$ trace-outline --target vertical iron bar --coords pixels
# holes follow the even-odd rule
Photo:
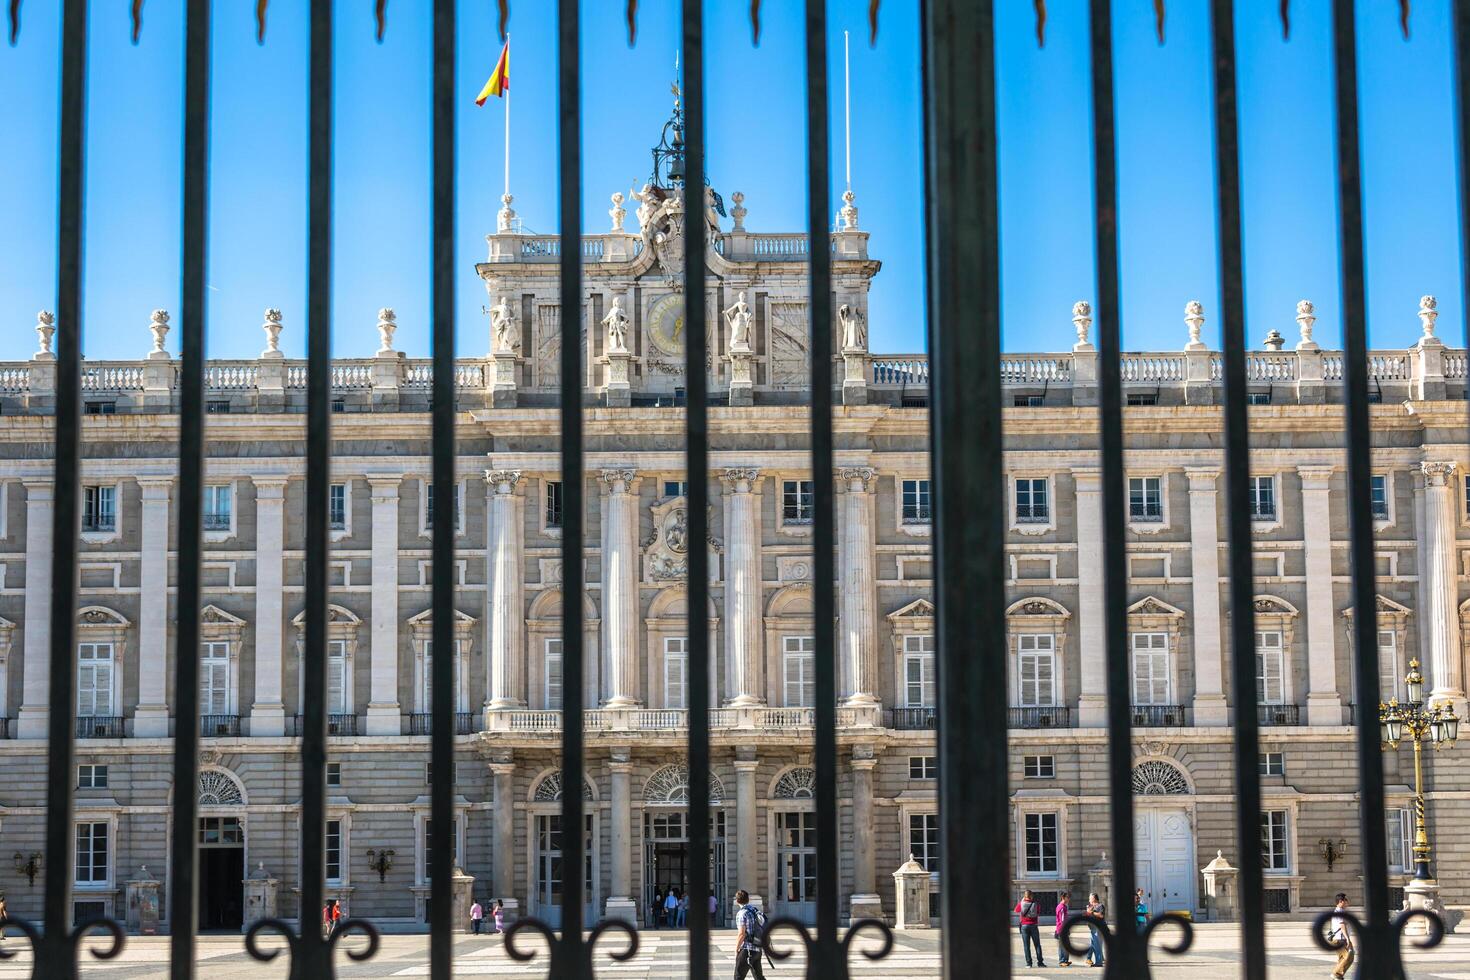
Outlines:
[[[44,916],[45,930],[35,973],[63,980],[78,975],[70,942],[74,847],[73,834],[76,664],[75,637],[79,525],[80,409],[80,356],[83,339],[82,301],[84,194],[84,151],[87,39],[87,0],[65,0],[63,11],[59,152],[56,377],[53,561],[51,580],[47,800]]]
[[[808,148],[808,224],[810,268],[811,390],[811,459],[815,507],[813,545],[814,558],[815,732],[817,875],[816,943],[811,947],[808,976],[837,976],[843,970],[837,935],[839,897],[835,647],[835,489],[832,426],[832,264],[828,214],[831,205],[826,0],[806,0],[806,60]]]
[[[1356,59],[1355,4],[1350,0],[1334,0],[1332,7],[1341,294],[1344,335],[1344,367],[1348,485],[1346,501],[1349,519],[1356,691],[1370,692],[1379,690],[1373,527],[1371,508],[1371,423],[1368,395],[1366,304]],[[1392,964],[1397,962],[1397,946],[1389,927],[1384,778],[1378,719],[1366,707],[1356,716],[1362,859],[1367,934],[1361,944],[1362,960],[1359,976],[1367,980],[1388,980]]]
[[[1241,190],[1241,132],[1235,92],[1235,0],[1210,0],[1211,38],[1214,57],[1214,154],[1220,245],[1220,334],[1225,352],[1225,498],[1230,586],[1230,684],[1235,732],[1236,849],[1241,901],[1241,976],[1254,980],[1266,978],[1266,900],[1261,862],[1260,718],[1255,709],[1255,584],[1251,561],[1251,449],[1245,373],[1245,277],[1242,271]]]
[[[210,60],[210,0],[189,0],[186,18],[181,371],[179,416],[179,490],[177,510],[177,623],[175,661],[174,797],[168,896],[170,915],[170,976],[176,980],[191,980],[194,974],[197,921],[197,794],[199,727],[199,657],[204,424],[203,379],[206,350],[207,190]],[[143,598],[166,603],[167,595]]]
[[[1457,168],[1462,276],[1462,309],[1470,309],[1470,0],[1454,0],[1452,7],[1453,25],[1454,97],[1457,145]]]
[[[563,572],[562,632],[563,650],[563,684],[561,849],[562,857],[562,956],[554,961],[567,969],[568,980],[591,980],[590,957],[583,948],[585,840],[583,787],[584,783],[584,578],[585,484],[583,446],[582,392],[584,383],[580,325],[583,315],[581,252],[581,165],[579,25],[578,0],[558,0],[559,235],[562,244],[559,269],[562,342],[561,347],[561,463],[564,500],[562,552]]]
[[[304,534],[305,542],[303,685],[301,765],[302,783],[299,945],[292,962],[294,977],[307,980],[330,976],[332,955],[317,923],[323,906],[325,863],[325,781],[327,718],[328,499],[330,480],[331,422],[330,418],[332,121],[333,75],[332,2],[317,0],[311,4],[309,88],[308,287],[307,443]]]
[[[455,0],[435,0],[433,11],[432,134],[432,475],[435,519],[432,531],[432,557],[431,760],[435,777],[432,784],[430,821],[432,840],[428,871],[432,887],[430,895],[430,969],[432,980],[449,980],[452,973],[454,796],[455,677],[454,555],[456,526],[460,516],[456,507],[454,254],[455,154],[456,141],[454,95],[456,24]]]
[[[709,637],[706,610],[709,601],[708,546],[709,469],[708,462],[708,399],[705,235],[685,233],[686,394],[686,465],[689,537],[688,562],[688,661],[687,692],[690,826],[688,832],[691,853],[688,878],[689,980],[707,980],[709,973],[709,896],[711,884],[710,852]],[[683,0],[683,32],[685,152],[685,215],[703,213],[706,168],[703,57],[703,0]]]
[[[922,7],[931,397],[931,450],[938,647],[938,728],[940,841],[943,975],[950,980],[973,976],[980,963],[997,979],[1010,976],[1010,931],[1007,918],[996,911],[1009,907],[1010,836],[1005,685],[993,682],[1007,670],[1003,644],[973,642],[973,638],[1005,635],[1004,515],[1006,510],[1003,462],[1000,356],[1001,338],[995,47],[992,0],[937,0]]]
[[[1248,980],[1263,980],[1266,974],[1263,880],[1260,831],[1259,722],[1256,702],[1254,596],[1251,517],[1249,509],[1249,433],[1245,344],[1241,184],[1235,60],[1234,0],[1211,0],[1215,145],[1224,390],[1226,513],[1227,518],[1231,665],[1238,861],[1243,955],[1240,974]]]
[[[1092,105],[1093,113],[1096,276],[1098,289],[1100,442],[1103,519],[1104,618],[1107,692],[1109,800],[1113,857],[1113,893],[1111,899],[1114,926],[1109,952],[1117,976],[1137,976],[1145,973],[1144,946],[1134,925],[1135,848],[1132,809],[1131,683],[1127,649],[1127,592],[1124,473],[1120,355],[1121,342],[1115,125],[1111,8],[1111,0],[1091,0]]]

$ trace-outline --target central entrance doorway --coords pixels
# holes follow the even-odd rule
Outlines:
[[[553,928],[559,928],[562,920],[563,890],[563,879],[566,869],[563,856],[562,819],[560,813],[539,813],[534,816],[536,831],[535,875],[536,879],[536,914]],[[583,881],[584,906],[583,921],[589,923],[597,921],[596,910],[600,904],[595,889],[596,885],[594,843],[596,838],[594,816],[589,813],[584,815],[585,850],[584,854]]]
[[[1182,808],[1139,807],[1135,812],[1136,868],[1137,887],[1143,888],[1151,915],[1169,911],[1194,912],[1195,859],[1192,827],[1189,812]]]
[[[244,835],[242,823],[238,817],[208,816],[199,818],[198,831],[199,860],[198,895],[198,927],[199,931],[220,930],[240,931],[243,923]]]
[[[644,810],[644,839],[645,843],[643,923],[646,928],[672,927],[675,921],[667,915],[660,920],[660,913],[671,889],[683,896],[689,888],[690,855],[687,811],[680,809],[650,809]],[[711,860],[710,878],[712,893],[717,899],[711,927],[725,927],[728,916],[725,827],[724,810],[714,809],[710,816]]]

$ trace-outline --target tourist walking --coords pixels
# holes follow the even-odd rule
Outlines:
[[[1100,899],[1098,893],[1090,893],[1085,913],[1094,922],[1089,922],[1090,935],[1090,946],[1088,956],[1088,963],[1090,967],[1098,967],[1104,965],[1103,943],[1101,932],[1106,920],[1106,905]]]
[[[1143,933],[1147,925],[1149,915],[1149,911],[1145,900],[1143,888],[1137,888],[1135,894],[1135,922],[1138,933]]]
[[[497,899],[493,905],[492,915],[496,932],[499,933],[504,933],[504,909],[502,901]]]
[[[469,911],[472,933],[476,935],[480,935],[484,912],[482,907],[476,899],[472,904]]]
[[[1058,966],[1070,967],[1070,954],[1063,934],[1066,921],[1069,914],[1069,895],[1065,891],[1060,893],[1059,899],[1055,909],[1055,920],[1054,933],[1058,947]]]
[[[664,900],[664,916],[666,924],[671,928],[677,926],[677,910],[679,902],[677,890],[671,887]]]
[[[653,920],[655,930],[662,926],[664,917],[664,902],[665,894],[661,887],[655,889],[653,904],[650,910]]]
[[[711,892],[708,902],[709,919],[711,927],[715,925],[719,906],[719,901],[715,894]]]
[[[1013,910],[1019,917],[1019,929],[1027,966],[1033,966],[1031,947],[1034,946],[1036,954],[1035,967],[1045,968],[1039,936],[1038,920],[1039,914],[1039,906],[1030,890],[1025,890],[1020,900]]]
[[[676,925],[681,928],[686,927],[689,904],[689,897],[687,891],[679,893],[677,908],[677,921]]]
[[[757,980],[764,980],[762,965],[763,939],[766,928],[766,917],[758,908],[750,903],[748,891],[741,889],[736,891],[734,896],[737,909],[737,942],[735,980],[743,980],[750,974]]]
[[[1338,951],[1338,959],[1332,974],[1333,980],[1344,980],[1347,970],[1353,965],[1355,958],[1355,949],[1345,913],[1348,906],[1347,894],[1339,892],[1335,897],[1335,914],[1332,919],[1328,939],[1329,943]]]

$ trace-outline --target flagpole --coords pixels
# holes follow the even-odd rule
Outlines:
[[[510,142],[510,121],[509,112],[511,95],[508,83],[505,89],[504,116],[504,195],[509,196]],[[506,72],[508,80],[509,56],[508,52],[510,36],[507,31],[506,40]]]
[[[844,94],[845,104],[844,108],[845,170],[846,189],[850,191],[851,187],[850,119],[850,76],[849,53],[849,32],[844,29]]]

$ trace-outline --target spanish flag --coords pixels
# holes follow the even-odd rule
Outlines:
[[[509,45],[507,40],[492,74],[475,100],[476,105],[483,105],[489,96],[503,97],[509,87]]]

